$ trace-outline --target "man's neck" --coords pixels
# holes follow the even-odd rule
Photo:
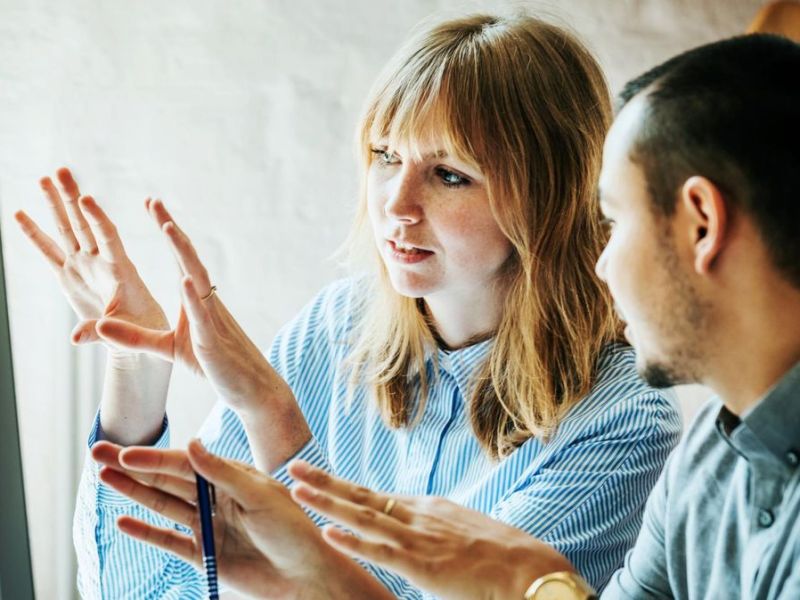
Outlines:
[[[791,304],[757,311],[753,310],[739,316],[734,322],[722,327],[722,331],[715,345],[718,349],[709,359],[707,375],[703,382],[719,394],[729,411],[737,415],[741,415],[760,401],[767,392],[795,365],[800,361],[800,301]]]

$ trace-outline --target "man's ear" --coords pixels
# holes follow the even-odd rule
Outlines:
[[[680,191],[680,202],[687,216],[688,232],[693,247],[695,271],[699,274],[704,275],[709,273],[715,260],[719,255],[726,241],[728,218],[728,208],[725,199],[717,186],[707,178],[700,176],[692,176],[685,181]]]

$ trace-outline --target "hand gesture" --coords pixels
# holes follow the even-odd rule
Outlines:
[[[490,598],[522,598],[529,585],[539,576],[556,571],[575,571],[568,560],[551,547],[517,529],[444,499],[428,497],[399,497],[378,493],[337,478],[302,461],[295,461],[289,465],[289,472],[299,483],[292,489],[292,496],[301,503],[350,529],[353,533],[329,525],[323,532],[326,541],[342,552],[374,563],[394,571],[419,587],[443,599],[462,600],[482,600]]]
[[[167,360],[182,362],[197,374],[207,376],[219,394],[235,408],[252,401],[254,397],[264,399],[264,392],[281,386],[283,391],[290,391],[256,346],[244,332],[215,293],[207,271],[188,237],[176,224],[162,202],[156,199],[150,206],[150,214],[166,235],[178,261],[183,277],[181,284],[182,304],[176,327],[169,332],[138,325],[111,316],[102,320],[98,327],[99,335],[113,343],[129,349],[148,352]]]
[[[126,534],[170,552],[198,567],[202,567],[202,540],[196,504],[195,470],[216,487],[216,507],[214,519],[214,533],[219,577],[221,581],[238,592],[259,597],[290,598],[387,598],[389,593],[359,566],[325,544],[318,529],[305,513],[291,498],[287,489],[278,482],[245,464],[219,458],[207,452],[196,439],[189,446],[188,452],[135,447],[123,450],[113,444],[101,442],[93,447],[93,458],[106,465],[99,474],[102,480],[123,494],[162,515],[192,529],[193,535],[185,535],[173,529],[163,529],[130,517],[121,517],[117,525]]]
[[[244,332],[222,302],[211,285],[209,275],[187,235],[177,226],[161,201],[157,200],[150,205],[150,213],[169,240],[184,276],[181,283],[182,306],[175,330],[164,331],[140,326],[113,318],[104,318],[97,326],[99,334],[113,344],[136,351],[148,352],[167,360],[181,362],[208,378],[218,394],[242,419],[248,434],[256,463],[263,471],[271,471],[297,452],[312,435],[289,386],[272,367],[257,347]]]
[[[82,196],[76,182],[68,169],[62,168],[57,173],[61,192],[49,177],[42,178],[40,184],[51,211],[59,233],[60,245],[50,237],[23,211],[18,211],[14,217],[24,233],[36,247],[54,271],[64,294],[80,320],[72,333],[72,340],[75,344],[99,341],[95,323],[103,317],[111,317],[154,329],[168,329],[168,322],[161,308],[150,293],[126,253],[114,224],[91,196]]]

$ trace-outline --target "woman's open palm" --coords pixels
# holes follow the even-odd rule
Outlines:
[[[82,195],[70,171],[64,167],[57,172],[61,192],[48,176],[40,181],[59,233],[60,244],[49,236],[22,210],[14,215],[23,232],[37,248],[54,271],[64,294],[80,320],[72,333],[73,343],[101,342],[96,330],[96,323],[100,318],[110,317],[154,329],[165,329],[169,327],[165,314],[145,285],[123,247],[114,224],[91,196]],[[150,200],[146,204],[150,211]]]

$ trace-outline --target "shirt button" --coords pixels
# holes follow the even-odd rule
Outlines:
[[[758,513],[758,523],[761,527],[766,528],[772,525],[774,521],[774,516],[772,512],[768,509],[760,509]]]
[[[786,459],[789,464],[794,467],[800,464],[800,455],[798,451],[791,449],[786,454]]]

